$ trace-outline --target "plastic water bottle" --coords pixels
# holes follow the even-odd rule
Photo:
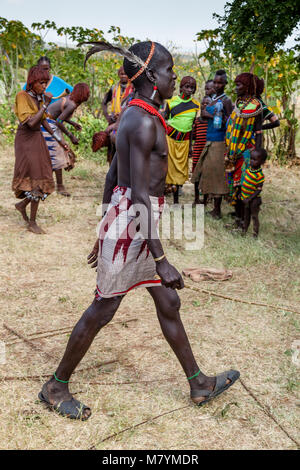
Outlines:
[[[213,127],[217,129],[220,129],[222,126],[222,113],[223,105],[221,100],[218,100],[215,106],[216,111],[214,115],[213,123]]]

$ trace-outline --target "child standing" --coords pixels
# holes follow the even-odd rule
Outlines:
[[[243,232],[245,235],[250,224],[250,218],[252,217],[254,230],[253,237],[257,237],[259,232],[259,221],[258,216],[261,204],[261,200],[260,193],[261,193],[264,181],[264,175],[261,167],[265,163],[267,156],[267,151],[261,148],[252,150],[250,158],[250,167],[245,171],[245,175],[242,181],[241,192],[241,199],[244,205],[244,217]]]

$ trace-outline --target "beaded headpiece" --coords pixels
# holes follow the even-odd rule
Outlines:
[[[142,74],[148,66],[153,56],[155,49],[155,43],[153,42],[152,41],[150,51],[148,56],[144,64],[132,78],[130,78],[131,83],[132,82]]]

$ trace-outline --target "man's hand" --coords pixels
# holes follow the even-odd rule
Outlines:
[[[176,268],[169,263],[165,257],[163,260],[156,263],[156,271],[159,276],[160,276],[162,284],[163,285],[168,288],[177,289],[182,289],[184,286],[184,282],[181,275],[180,274],[176,269]]]
[[[93,248],[91,252],[88,256],[87,258],[88,260],[88,264],[92,264],[91,267],[91,268],[95,268],[97,266],[98,262],[99,243],[99,239],[97,239]]]

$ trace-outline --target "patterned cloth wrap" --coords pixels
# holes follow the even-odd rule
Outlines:
[[[147,244],[139,230],[139,221],[136,215],[136,211],[132,204],[130,188],[117,186],[113,192],[111,200],[106,212],[100,223],[99,230],[99,248],[97,272],[97,278],[96,299],[109,298],[125,294],[132,289],[136,287],[152,287],[161,285],[161,282],[156,273],[156,266],[153,257],[149,251]],[[157,234],[158,225],[164,206],[164,197],[159,197],[149,196],[151,202],[155,224],[155,230]]]
[[[70,165],[69,164],[68,152],[64,150],[54,137],[47,132],[45,128],[41,125],[41,130],[49,151],[51,162],[52,167],[53,171],[61,169],[66,168]],[[58,127],[56,121],[50,118],[47,118],[47,121],[53,131],[57,133],[62,139],[62,132]]]

